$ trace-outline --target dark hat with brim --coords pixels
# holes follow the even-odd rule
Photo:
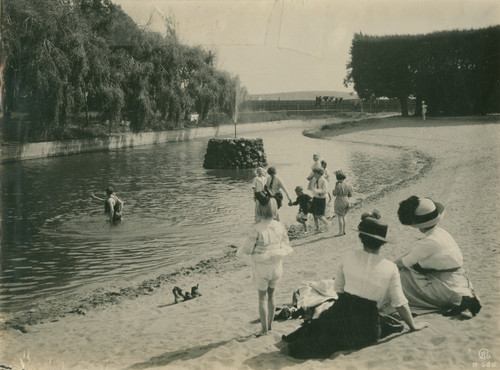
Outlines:
[[[386,239],[388,229],[388,225],[375,218],[371,217],[365,217],[360,223],[357,230],[359,233],[385,242],[391,242]]]

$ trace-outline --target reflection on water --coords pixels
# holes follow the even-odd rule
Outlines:
[[[35,306],[40,299],[58,297],[64,298],[78,290],[143,280],[148,277],[171,271],[180,264],[189,264],[217,254],[229,244],[238,244],[253,222],[253,204],[251,192],[252,170],[204,170],[202,164],[208,139],[185,142],[176,142],[121,150],[3,164],[1,168],[2,245],[1,250],[0,305],[5,313]],[[415,170],[417,166],[413,157],[405,151],[311,139],[302,136],[300,128],[294,128],[250,135],[263,138],[269,164],[276,167],[295,200],[294,186],[306,184],[314,151],[318,152],[328,161],[330,172],[340,168],[347,172],[349,181],[356,189],[356,197],[363,197]],[[110,184],[114,185],[117,195],[125,201],[123,223],[109,226],[101,203],[89,197],[91,192],[104,196],[104,189]],[[298,208],[285,206],[280,211],[282,222],[292,224]]]

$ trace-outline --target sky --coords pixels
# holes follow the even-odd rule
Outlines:
[[[344,87],[343,81],[346,74],[346,65],[350,58],[349,51],[354,34],[360,32],[367,35],[424,34],[429,32],[460,29],[476,29],[500,24],[500,0],[280,0],[113,0],[140,26],[147,26],[149,30],[165,33],[164,19],[171,19],[181,42],[190,45],[200,45],[217,53],[217,67],[240,77],[241,82],[251,94],[260,94],[299,91],[353,91],[352,86]]]

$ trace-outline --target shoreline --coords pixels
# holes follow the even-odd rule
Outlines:
[[[161,143],[192,140],[215,137],[226,137],[242,133],[246,134],[265,129],[271,130],[288,126],[304,125],[304,121],[310,123],[315,127],[326,124],[327,121],[334,121],[333,125],[347,120],[351,122],[390,115],[395,113],[371,113],[347,112],[327,118],[296,119],[236,124],[225,124],[214,126],[189,127],[164,131],[157,131],[133,133],[129,132],[112,134],[106,137],[101,137],[77,139],[72,139],[57,141],[19,143],[3,142],[0,146],[0,164],[35,159],[48,158],[56,156],[63,156],[102,151],[108,151]]]
[[[176,279],[176,285],[186,288],[199,283],[202,296],[193,300],[173,304],[172,286],[167,282],[148,294],[88,312],[84,315],[72,315],[32,326],[25,335],[18,330],[0,331],[0,338],[5,352],[1,363],[14,365],[27,349],[36,369],[67,367],[74,369],[107,368],[111,369],[180,368],[238,369],[253,368],[391,368],[396,362],[399,368],[445,368],[468,369],[472,367],[482,367],[479,352],[484,349],[491,355],[490,366],[499,366],[500,356],[494,352],[499,347],[500,330],[494,323],[500,320],[500,292],[495,288],[500,280],[497,215],[500,204],[498,165],[499,161],[498,140],[500,136],[500,118],[465,117],[442,120],[432,118],[425,122],[412,119],[391,118],[378,121],[379,125],[363,122],[365,129],[333,134],[325,130],[321,134],[325,140],[348,142],[364,142],[372,145],[401,146],[432,159],[422,175],[395,186],[378,196],[365,200],[347,216],[348,233],[344,237],[334,238],[337,229],[335,219],[330,231],[291,241],[295,251],[284,262],[284,275],[276,291],[276,300],[278,307],[290,304],[293,292],[304,282],[331,278],[338,260],[348,251],[359,247],[356,233],[352,231],[362,212],[377,207],[389,226],[389,237],[394,243],[383,247],[381,254],[388,259],[396,258],[411,247],[411,240],[418,237],[418,233],[399,224],[395,210],[399,201],[413,194],[432,197],[446,205],[448,209],[441,225],[458,241],[464,256],[464,266],[482,302],[483,310],[471,320],[458,320],[431,313],[422,317],[431,327],[416,333],[405,332],[384,342],[360,350],[334,354],[330,359],[299,361],[280,354],[274,345],[300,325],[300,319],[276,322],[270,335],[256,339],[253,334],[258,331],[256,291],[249,283],[250,268],[229,256],[232,268],[226,269],[226,264],[210,269],[202,265]],[[472,196],[471,189],[479,190],[478,196]]]
[[[0,323],[0,330],[15,329],[27,334],[31,325],[41,324],[62,318],[71,315],[75,316],[84,315],[92,310],[100,310],[112,305],[117,305],[126,300],[132,300],[141,296],[154,294],[160,287],[176,285],[181,278],[190,275],[204,275],[214,270],[223,273],[233,270],[238,263],[235,254],[237,246],[231,245],[226,246],[225,251],[218,256],[196,262],[193,264],[185,263],[180,267],[168,273],[164,273],[128,286],[116,286],[112,285],[83,292],[74,293],[64,300],[46,300],[34,308],[22,311],[15,315],[8,315],[6,320]],[[385,186],[373,193],[365,194],[364,198],[353,201],[353,209],[361,209],[365,203],[371,202],[384,197],[384,195],[424,176],[432,167],[433,159],[420,152],[411,150],[411,155],[423,163],[419,171],[394,183]],[[291,242],[311,237],[304,234],[302,226],[297,223],[286,225]],[[402,146],[383,146],[398,150],[407,150]]]

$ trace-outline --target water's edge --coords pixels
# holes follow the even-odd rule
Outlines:
[[[107,151],[168,142],[183,141],[212,137],[221,137],[234,136],[264,129],[271,130],[287,127],[296,127],[304,124],[304,121],[284,121],[252,123],[237,125],[224,125],[212,127],[199,127],[165,131],[136,133],[126,133],[114,135],[104,138],[69,140],[19,144],[3,143],[0,149],[0,163],[67,155],[101,151]],[[307,121],[312,128],[326,123],[325,119]]]
[[[153,278],[128,287],[109,287],[105,289],[101,288],[91,291],[84,295],[77,295],[68,300],[49,299],[41,304],[35,309],[17,313],[14,317],[9,318],[5,321],[0,323],[0,330],[13,329],[28,332],[27,326],[56,320],[67,315],[83,315],[90,310],[101,309],[109,305],[117,304],[127,299],[134,299],[141,296],[153,294],[161,287],[177,285],[185,277],[189,275],[202,277],[204,275],[215,273],[225,273],[241,265],[235,256],[236,247],[230,244],[224,253],[219,256],[200,261],[196,265],[182,267],[166,274],[161,274]],[[389,146],[393,149],[409,150],[412,154],[422,165],[417,172],[392,184],[387,186],[375,193],[369,194],[363,199],[355,204],[355,208],[359,209],[369,203],[378,200],[390,192],[408,185],[419,179],[431,170],[435,159],[420,151],[398,146]],[[294,235],[294,225],[288,228],[291,239],[304,237],[302,235]]]
[[[20,144],[4,143],[0,146],[0,163],[68,155],[100,151],[107,151],[125,148],[169,142],[184,141],[212,137],[226,137],[231,136],[236,137],[241,134],[246,134],[257,131],[278,129],[294,127],[300,127],[306,125],[308,129],[316,129],[326,124],[337,124],[368,119],[381,118],[394,115],[394,113],[383,113],[381,114],[373,114],[359,117],[359,114],[351,116],[331,117],[326,119],[292,120],[251,123],[231,125],[230,124],[210,127],[197,127],[155,132],[129,133],[118,134],[103,138],[81,139]]]

